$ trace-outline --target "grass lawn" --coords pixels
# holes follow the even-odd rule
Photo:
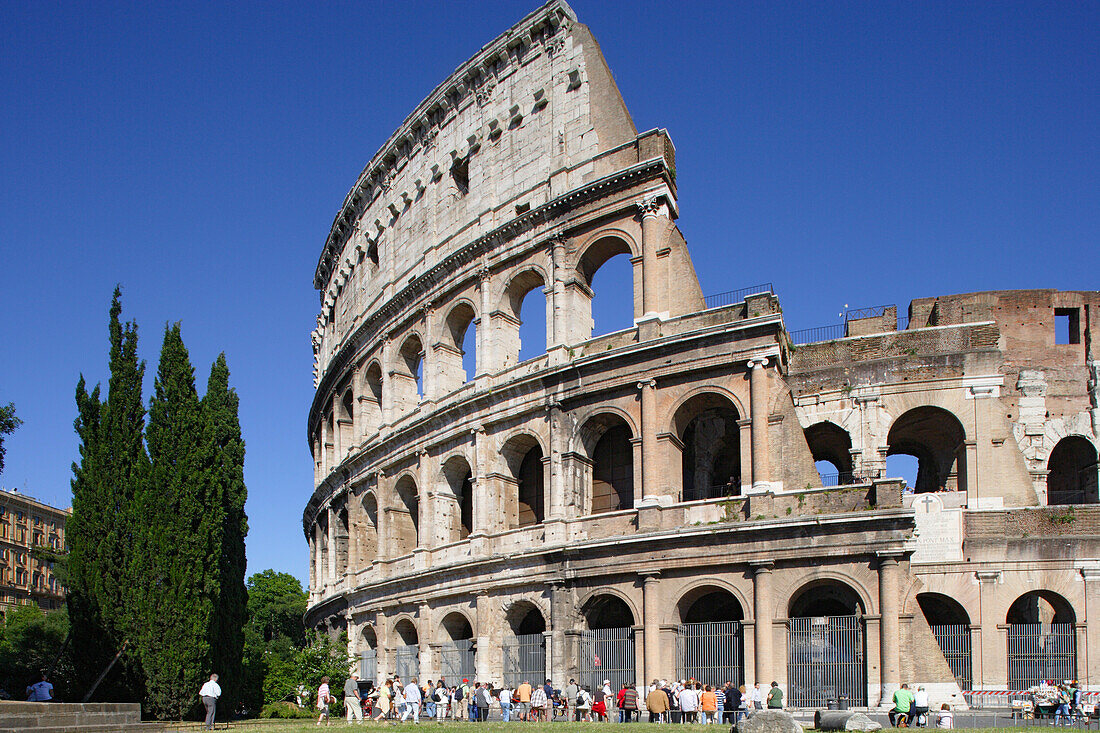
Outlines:
[[[332,730],[350,730],[357,729],[383,731],[390,733],[415,733],[419,731],[450,730],[460,733],[474,733],[479,730],[502,731],[506,730],[515,733],[561,733],[566,730],[582,733],[611,733],[608,726],[619,724],[599,723],[560,723],[488,722],[484,723],[450,722],[444,724],[421,722],[418,726],[411,723],[380,723],[366,722],[359,726],[350,725],[341,720],[336,720],[328,728]],[[257,720],[236,722],[227,730],[245,733],[303,733],[324,729],[325,725],[318,727],[314,721]],[[1051,726],[1014,727],[1008,725],[998,728],[956,728],[955,730],[977,733],[992,733],[1010,728],[1015,733],[1049,733]],[[676,725],[674,730],[679,733],[728,733],[728,728],[720,725]],[[201,723],[187,723],[169,730],[201,730]],[[633,728],[644,727],[649,723],[633,723]],[[225,730],[224,724],[219,724],[218,730]],[[884,732],[898,729],[884,728]]]

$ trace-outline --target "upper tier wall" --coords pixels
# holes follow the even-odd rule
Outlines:
[[[636,130],[595,39],[564,2],[553,0],[522,20],[460,67],[416,108],[369,164],[346,199],[329,234],[313,280],[321,294],[322,307],[313,336],[316,378],[319,382],[331,360],[359,324],[416,279],[471,242],[518,217],[610,171],[596,159],[637,136]]]

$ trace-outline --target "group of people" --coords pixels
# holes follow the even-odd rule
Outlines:
[[[903,684],[892,696],[893,706],[888,715],[891,725],[898,727],[927,727],[929,720],[929,696],[923,685],[917,687],[916,691],[910,690],[908,684]],[[944,703],[936,716],[936,728],[953,729],[954,716],[949,705]]]

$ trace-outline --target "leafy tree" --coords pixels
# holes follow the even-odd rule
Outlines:
[[[73,633],[70,650],[75,669],[75,679],[88,686],[97,678],[132,633],[134,617],[134,579],[129,572],[135,548],[134,498],[146,480],[149,466],[143,440],[145,413],[141,392],[145,365],[137,359],[137,326],[132,322],[121,324],[120,290],[116,286],[110,309],[109,334],[110,351],[107,401],[101,403],[99,385],[89,393],[82,375],[75,390],[78,416],[74,425],[80,441],[80,461],[73,464],[73,513],[66,528],[70,551],[66,568],[68,585],[67,602]],[[141,677],[131,655],[119,664],[97,690],[96,700],[133,700],[142,698]]]
[[[306,643],[303,619],[308,603],[308,595],[302,588],[298,579],[292,575],[268,569],[248,577],[247,622],[245,626],[245,690],[243,696],[246,706],[252,710],[258,710],[271,702],[292,699],[294,691],[302,681],[298,675],[297,657],[299,650]]]
[[[0,474],[4,469],[4,459],[6,450],[4,444],[4,437],[12,433],[22,424],[22,420],[17,417],[15,413],[15,407],[13,403],[9,403],[6,405],[0,405]]]
[[[36,605],[19,605],[9,609],[0,628],[0,685],[16,699],[24,699],[23,693],[26,687],[37,680],[39,674],[52,668],[62,649],[69,631],[69,624],[66,612],[62,610],[45,613]],[[72,678],[67,670],[55,668],[51,680],[55,685],[55,697],[66,699],[63,680]]]

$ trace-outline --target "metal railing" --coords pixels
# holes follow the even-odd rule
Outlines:
[[[848,309],[845,313],[845,321],[857,320],[868,318],[881,317],[884,315],[887,308],[892,307],[889,305],[878,305],[874,306]]]
[[[970,690],[972,684],[971,633],[969,625],[963,624],[946,624],[942,625],[931,625],[932,632],[961,690]]]
[[[773,284],[769,282],[721,293],[705,296],[705,307],[709,309],[727,306],[742,302],[747,296],[763,293],[770,293],[774,294]]]
[[[866,706],[867,700],[865,653],[865,630],[861,618],[854,616],[834,616],[830,617],[794,618],[788,620],[788,678],[790,707],[826,707],[830,701],[845,698],[849,706]]]
[[[707,684],[721,685],[730,680],[736,685],[744,684],[743,645],[743,625],[736,621],[691,623],[678,626],[676,640],[678,679],[695,679]]]
[[[636,682],[635,652],[633,632],[630,627],[584,631],[581,636],[580,681],[582,685],[589,685],[592,691],[602,689],[604,679],[610,680],[611,690],[619,690],[627,683]]]
[[[394,648],[394,672],[404,680],[408,680],[419,676],[419,647],[415,645],[405,645]]]
[[[741,495],[741,485],[739,479],[735,482],[721,484],[708,487],[685,486],[682,491],[682,502],[695,501],[736,496]]]
[[[445,680],[453,680],[472,679],[476,678],[475,669],[475,652],[472,638],[442,643],[440,648],[441,674]]]
[[[845,337],[846,333],[846,323],[842,323],[797,330],[787,332],[794,344],[804,344],[841,339]]]
[[[525,681],[535,684],[546,678],[545,669],[545,635],[541,633],[517,635],[503,643],[503,665],[504,683],[514,689]]]
[[[377,651],[372,649],[362,652],[360,656],[360,679],[364,681],[376,681],[377,673]]]
[[[849,471],[844,472],[832,473],[819,473],[822,487],[844,486],[849,485],[855,482],[854,474]]]
[[[1008,686],[1010,690],[1024,690],[1037,685],[1043,680],[1055,680],[1059,682],[1068,679],[1076,679],[1076,639],[1074,625],[1068,623],[1034,624],[1009,624],[1008,629],[1008,649],[1007,653],[1008,675]]]

